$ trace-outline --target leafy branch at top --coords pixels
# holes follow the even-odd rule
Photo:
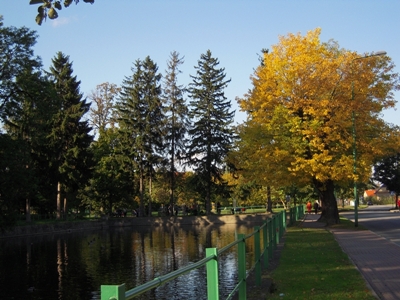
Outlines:
[[[43,21],[44,20],[48,17],[51,19],[55,19],[59,16],[57,10],[61,10],[62,8],[61,1],[45,0],[30,0],[29,5],[41,4],[38,8],[38,15],[37,15],[35,20],[38,25],[41,25]],[[64,4],[63,2],[65,8],[69,7],[72,2],[78,3],[80,1],[78,0],[64,0]],[[93,4],[95,0],[83,0],[83,2]]]

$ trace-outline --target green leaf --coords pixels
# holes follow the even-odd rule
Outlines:
[[[44,17],[43,19],[43,14],[40,14],[40,13],[36,16],[35,20],[38,25],[41,25],[43,21]]]
[[[86,3],[90,3],[93,4],[94,2],[94,0],[82,0]]]
[[[39,4],[41,4],[45,1],[41,0],[30,0],[30,4],[29,2],[30,5]]]
[[[51,19],[56,19],[58,17],[58,13],[57,12],[54,8],[55,7],[51,7],[51,8],[48,12],[48,17]]]
[[[62,8],[61,2],[60,1],[56,1],[54,4],[54,7],[58,9],[59,10],[63,9]]]

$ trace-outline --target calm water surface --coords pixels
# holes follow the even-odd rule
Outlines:
[[[206,248],[211,247],[220,248],[234,241],[236,232],[247,234],[253,231],[253,227],[240,225],[219,225],[221,226],[198,227],[189,226],[173,227],[133,227],[111,230],[90,231],[9,239],[0,239],[0,283],[1,299],[100,299],[100,285],[105,284],[126,284],[127,290],[204,258]],[[135,299],[206,299],[206,282],[205,267],[186,274],[158,288],[140,296]],[[219,259],[220,285],[220,297],[227,297],[237,282],[237,265],[236,246]],[[246,247],[249,253],[246,261],[252,261],[252,237]]]

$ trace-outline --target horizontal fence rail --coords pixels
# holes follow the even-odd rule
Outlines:
[[[289,221],[285,210],[268,218],[263,225],[254,227],[254,231],[248,235],[238,234],[235,241],[219,249],[211,248],[206,248],[206,257],[199,261],[188,265],[165,275],[158,277],[146,283],[126,291],[125,284],[117,285],[101,285],[101,300],[126,300],[131,299],[155,288],[191,271],[206,266],[207,279],[207,300],[219,300],[218,257],[231,248],[237,246],[238,256],[238,283],[226,299],[232,299],[237,292],[240,300],[245,300],[247,291],[246,282],[247,277],[254,271],[257,285],[261,286],[261,275],[262,267],[267,268],[270,260],[286,229],[287,223],[292,224],[304,216],[304,205],[300,205],[289,209]],[[250,270],[246,271],[246,240],[254,236],[254,261]],[[261,236],[263,241],[263,245],[261,245]]]

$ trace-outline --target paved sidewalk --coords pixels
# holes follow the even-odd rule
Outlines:
[[[329,229],[334,234],[335,238],[345,253],[347,254],[378,298],[384,300],[395,300],[400,299],[400,247],[388,240],[368,230],[355,230]],[[324,224],[317,222],[319,215],[311,214],[306,214],[305,219],[303,223],[303,227],[324,228]]]

